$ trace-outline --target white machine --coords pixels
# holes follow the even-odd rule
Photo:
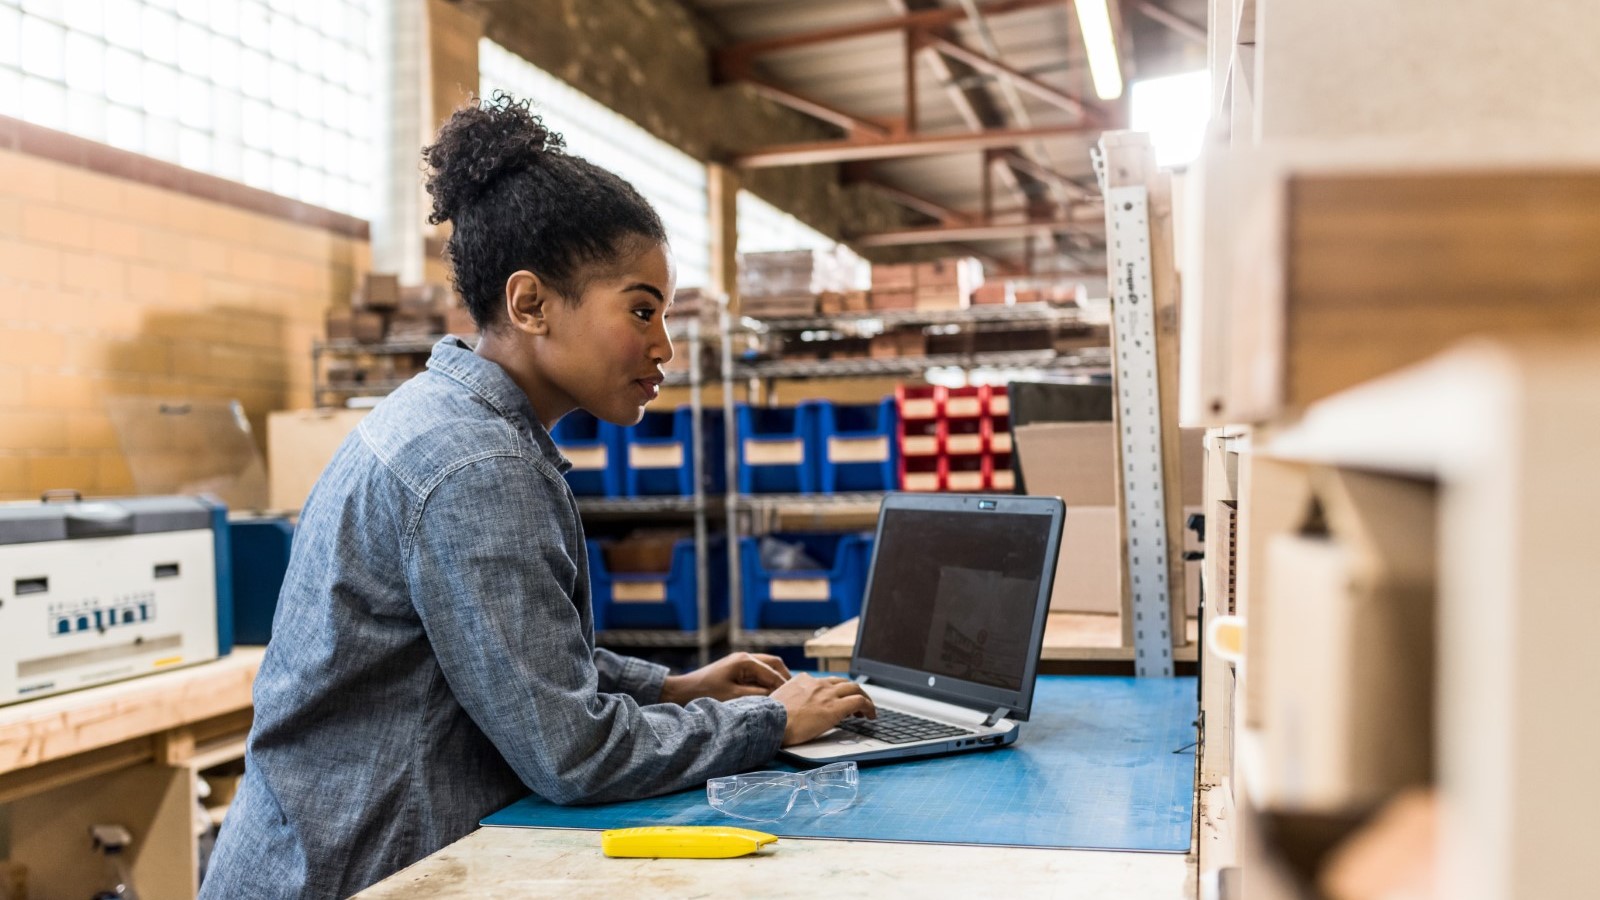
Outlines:
[[[202,498],[174,496],[95,501],[49,502],[0,505],[0,705],[214,659],[231,651],[233,627],[226,508]]]

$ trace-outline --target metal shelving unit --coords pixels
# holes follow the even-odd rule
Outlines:
[[[730,600],[729,642],[736,650],[800,645],[823,630],[742,628],[741,563],[736,543],[741,532],[756,533],[779,513],[822,513],[856,508],[874,512],[882,503],[883,493],[742,495],[737,492],[737,435],[734,427],[735,381],[746,381],[749,397],[760,383],[781,379],[813,379],[924,375],[928,370],[947,367],[1030,370],[1106,377],[1112,368],[1110,347],[1093,347],[1064,353],[1053,350],[1000,351],[870,359],[735,361],[731,340],[722,340],[722,357],[724,414],[728,423],[726,455],[728,492],[724,500],[728,525]],[[754,319],[743,317],[737,320],[724,310],[719,329],[721,334],[773,334],[824,330],[866,336],[901,326],[961,326],[968,329],[1018,330],[1029,327],[1089,327],[1107,324],[1108,316],[1099,311],[1039,303],[1008,306],[981,306],[955,310],[896,310],[853,312],[831,316]]]
[[[1109,373],[1110,349],[1090,348],[1067,354],[1049,350],[1005,351],[871,359],[772,361],[736,364],[733,369],[735,377],[758,379],[844,378],[905,375],[921,375],[929,369],[951,367],[967,368],[1006,368],[1080,372],[1087,375]]]

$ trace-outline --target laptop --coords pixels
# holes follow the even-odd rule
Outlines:
[[[1029,716],[1062,531],[1064,505],[1059,498],[1007,495],[889,494],[882,504],[849,677],[861,684],[878,709],[878,719],[851,718],[816,739],[780,751],[788,761],[807,766],[844,761],[883,761],[999,747],[1014,743]]]

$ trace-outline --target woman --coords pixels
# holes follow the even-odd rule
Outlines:
[[[574,155],[521,103],[498,93],[490,103],[456,112],[425,152],[434,223],[451,222],[448,252],[456,286],[483,335],[475,351],[454,337],[439,341],[427,368],[376,407],[334,456],[303,509],[269,647],[254,688],[255,712],[244,781],[222,829],[201,895],[214,898],[347,896],[464,835],[485,815],[531,790],[558,804],[618,800],[684,788],[767,761],[781,745],[809,740],[850,714],[874,714],[869,699],[848,680],[792,677],[776,657],[738,654],[684,675],[595,647],[582,525],[548,429],[577,407],[620,425],[635,424],[656,394],[672,351],[662,318],[676,286],[673,261],[659,217],[628,183]]]

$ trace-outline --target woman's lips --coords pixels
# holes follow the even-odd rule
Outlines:
[[[639,379],[634,382],[640,389],[646,401],[655,400],[659,394],[659,383],[653,380]]]

